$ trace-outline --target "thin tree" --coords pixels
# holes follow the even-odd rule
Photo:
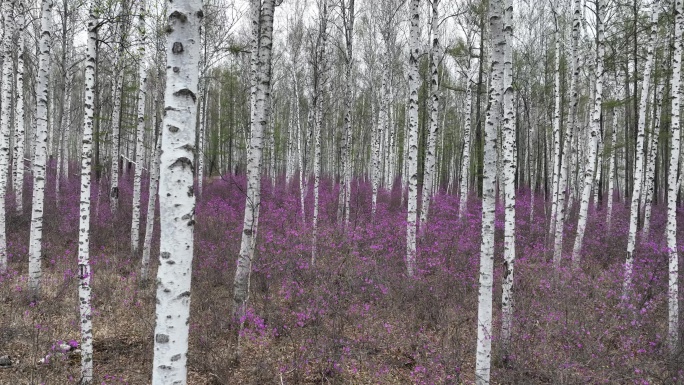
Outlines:
[[[433,183],[435,171],[436,155],[436,144],[439,127],[439,73],[438,68],[441,57],[441,50],[439,42],[439,0],[431,0],[431,6],[432,14],[430,31],[432,47],[430,53],[430,106],[428,142],[426,148],[424,177],[420,218],[420,232],[424,234],[429,211],[430,204],[433,192]]]
[[[490,381],[492,326],[493,263],[494,249],[494,226],[496,197],[497,129],[500,118],[501,99],[504,73],[504,46],[506,41],[503,35],[502,13],[504,5],[502,0],[491,0],[489,6],[489,23],[491,32],[489,106],[487,110],[484,140],[484,154],[482,200],[482,235],[480,255],[477,331],[477,341],[475,377],[476,385],[488,385]]]
[[[13,71],[12,49],[13,21],[12,14],[14,6],[14,0],[4,0],[2,3],[2,11],[5,16],[4,25],[4,33],[2,37],[2,54],[3,58],[2,73],[2,85],[0,91],[1,104],[0,113],[0,272],[6,272],[8,260],[7,253],[6,224],[6,209],[5,205],[8,179],[8,172],[10,160],[9,145],[12,91]]]
[[[636,147],[634,180],[631,198],[630,217],[624,276],[623,291],[623,296],[627,295],[631,285],[633,265],[633,256],[636,240],[637,227],[640,210],[639,204],[642,195],[644,159],[644,140],[646,125],[647,108],[649,92],[651,80],[651,71],[653,64],[655,46],[658,32],[659,0],[655,0],[651,5],[651,18],[650,22],[651,26],[647,51],[647,56],[644,71],[639,108]]]
[[[513,286],[514,281],[515,243],[516,188],[515,184],[516,168],[516,126],[515,97],[513,87],[513,56],[512,52],[513,34],[513,0],[504,0],[503,24],[503,32],[505,40],[503,70],[504,68],[503,87],[503,128],[502,139],[504,190],[505,217],[504,238],[504,265],[502,291],[502,317],[501,340],[503,356],[504,360],[508,360],[510,342],[512,333],[512,322],[514,309]]]
[[[604,72],[604,55],[605,51],[604,34],[605,0],[596,0],[596,7],[597,37],[597,46],[596,63],[594,72],[595,80],[595,85],[593,103],[593,107],[586,146],[586,161],[584,171],[584,176],[577,229],[577,233],[573,249],[572,260],[572,265],[574,269],[579,267],[581,249],[586,228],[589,200],[593,183],[596,159],[597,155],[597,147],[601,117],[601,113]]]
[[[13,174],[13,189],[15,196],[16,212],[20,214],[23,213],[23,196],[24,174],[25,124],[23,74],[24,76],[24,47],[25,9],[23,0],[19,0],[17,4],[16,11],[17,41],[16,45],[17,55],[17,61],[15,97],[15,128]]]
[[[33,171],[34,182],[33,187],[32,211],[29,246],[29,286],[34,296],[39,296],[40,282],[42,275],[41,263],[42,255],[43,215],[46,175],[48,136],[48,85],[51,66],[50,55],[52,23],[52,0],[43,0],[41,8],[41,26],[39,66],[37,75],[36,136],[36,149],[34,154]]]
[[[667,343],[671,356],[675,357],[679,349],[679,326],[678,285],[679,273],[678,262],[679,256],[677,242],[677,222],[676,218],[678,187],[677,183],[679,174],[680,142],[681,133],[680,126],[680,108],[681,98],[680,94],[681,82],[681,62],[684,40],[682,36],[684,29],[684,0],[675,0],[675,9],[674,50],[672,62],[671,95],[671,126],[670,130],[671,138],[670,154],[667,184],[667,214],[666,235],[669,261],[668,298],[668,332]]]
[[[96,76],[95,68],[97,61],[98,19],[95,1],[91,0],[88,5],[89,13],[87,24],[88,35],[87,40],[85,77],[84,86],[84,110],[82,142],[80,182],[81,183],[79,213],[79,243],[78,256],[79,278],[79,302],[81,330],[81,384],[88,385],[93,382],[93,345],[91,297],[91,270],[89,250],[90,244],[89,236],[90,230],[91,180],[93,145],[94,105],[95,96]]]
[[[136,145],[136,152],[132,209],[131,234],[131,251],[133,255],[136,255],[139,249],[141,205],[141,185],[143,166],[143,153],[145,126],[145,113],[147,70],[144,62],[145,58],[146,33],[145,28],[145,0],[140,0],[138,15],[138,34],[140,39],[137,56],[138,62],[138,83]]]
[[[264,131],[269,120],[268,115],[269,111],[267,107],[270,99],[271,75],[271,61],[274,8],[274,0],[265,0],[259,12],[254,12],[253,15],[259,18],[256,24],[259,28],[258,33],[258,42],[252,46],[258,49],[252,54],[257,56],[256,65],[251,68],[254,72],[253,77],[256,81],[251,126],[251,134],[247,159],[247,193],[241,242],[236,272],[233,284],[233,316],[236,322],[242,323],[244,317],[249,296],[249,287],[252,263],[254,258],[254,254],[258,225],[261,196],[261,175]]]
[[[417,200],[418,190],[418,92],[420,85],[418,62],[420,51],[419,41],[420,35],[420,0],[411,0],[409,4],[410,20],[409,45],[408,72],[408,162],[408,202],[406,236],[407,251],[406,257],[407,273],[409,277],[414,275],[416,255]]]

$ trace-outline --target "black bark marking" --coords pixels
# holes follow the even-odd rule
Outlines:
[[[193,92],[186,88],[185,88],[178,91],[173,94],[175,96],[188,96],[192,98],[193,102],[196,102],[196,96]]]
[[[193,165],[191,160],[185,157],[180,157],[168,168],[172,169],[179,166],[182,167],[188,167],[193,170]]]
[[[168,343],[169,341],[170,340],[168,335],[162,334],[157,334],[155,337],[156,342],[161,343]]]
[[[176,19],[183,23],[187,21],[187,16],[183,13],[180,12],[176,10],[168,16],[170,20],[175,18]]]
[[[178,42],[174,42],[172,48],[172,53],[177,54],[179,54],[183,52],[184,51],[182,43]]]

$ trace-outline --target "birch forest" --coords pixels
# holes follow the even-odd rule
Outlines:
[[[415,384],[419,385],[502,384],[684,384],[684,335],[680,265],[684,251],[684,154],[681,130],[683,101],[684,0],[0,0],[0,385],[79,384],[184,385]]]

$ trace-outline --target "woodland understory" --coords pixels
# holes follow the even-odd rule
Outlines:
[[[235,360],[237,330],[231,316],[232,285],[244,211],[245,176],[230,174],[209,180],[197,205],[190,324],[188,384],[473,384],[478,277],[481,219],[480,199],[471,198],[466,217],[458,219],[458,197],[439,191],[433,201],[434,214],[419,242],[415,277],[407,278],[404,258],[406,207],[401,205],[401,189],[380,190],[375,221],[370,221],[370,182],[356,179],[352,184],[350,224],[346,234],[336,223],[338,185],[325,178],[321,184],[318,263],[310,265],[312,190],[306,201],[306,222],[301,219],[298,187],[278,178],[275,188],[266,178],[262,182],[262,213],[239,360]],[[684,384],[684,358],[681,353],[672,363],[667,348],[667,256],[664,234],[666,215],[663,203],[654,205],[650,238],[637,240],[632,297],[626,309],[619,307],[629,220],[629,203],[616,196],[612,229],[605,227],[605,202],[590,210],[581,270],[570,269],[571,242],[567,242],[558,279],[552,264],[553,247],[547,247],[549,208],[539,196],[531,213],[529,190],[518,192],[516,303],[509,359],[504,363],[497,351],[497,335],[493,336],[492,384]],[[79,381],[78,358],[54,355],[61,342],[79,340],[77,286],[78,178],[64,179],[58,204],[52,167],[46,188],[42,299],[32,302],[27,283],[29,210],[18,216],[8,198],[8,272],[0,277],[0,354],[13,356],[14,367],[0,370],[0,384],[70,384]],[[107,178],[92,184],[92,302],[94,333],[94,384],[148,384],[152,363],[155,293],[154,287],[139,280],[140,256],[130,254],[128,229],[133,182],[131,173],[120,180],[122,210],[114,217],[109,208]],[[496,236],[494,303],[500,302],[503,242]],[[503,206],[497,203],[496,234],[503,233]],[[564,230],[569,241],[575,236],[575,220],[568,220]],[[498,335],[501,309],[494,307],[494,329]],[[52,352],[54,358],[41,365],[39,360]],[[142,204],[148,203],[145,177]],[[152,248],[155,256],[159,246],[157,233]],[[684,239],[680,226],[677,239]],[[24,187],[31,191],[29,178]]]

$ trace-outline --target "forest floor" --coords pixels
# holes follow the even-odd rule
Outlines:
[[[244,210],[244,177],[227,177],[207,185],[197,204],[188,363],[190,385],[219,384],[473,384],[480,238],[480,209],[478,200],[472,198],[466,218],[458,218],[458,198],[443,193],[436,196],[427,228],[418,245],[418,274],[413,280],[405,277],[405,214],[399,190],[380,192],[375,219],[370,218],[370,185],[362,180],[353,185],[351,223],[345,231],[337,220],[336,188],[328,180],[322,183],[317,262],[311,265],[311,192],[307,198],[306,221],[302,221],[298,187],[287,189],[282,181],[274,188],[265,179],[249,306],[240,340],[240,356],[236,361],[236,323],[231,318],[232,286]],[[529,193],[521,192],[517,202],[517,258],[515,268],[515,319],[509,359],[504,361],[498,338],[500,326],[503,208],[497,208],[492,383],[502,384],[684,384],[684,353],[674,362],[667,360],[667,261],[664,237],[665,212],[662,206],[654,207],[651,237],[639,240],[635,260],[634,290],[627,310],[620,303],[629,211],[624,201],[616,201],[612,229],[605,227],[606,207],[591,210],[580,271],[570,271],[567,260],[574,238],[576,218],[571,218],[565,228],[565,257],[562,271],[555,273],[549,261],[546,209],[539,197],[532,213]],[[77,289],[78,181],[74,179],[62,186],[59,201],[52,184],[46,188],[42,298],[34,303],[27,295],[29,208],[16,215],[12,195],[8,196],[8,231],[10,270],[0,278],[0,356],[10,355],[13,366],[0,370],[0,385],[76,384],[79,377],[79,356],[59,357],[59,343],[80,340]],[[111,214],[105,186],[94,185],[91,236],[93,287],[94,366],[97,384],[150,384],[156,303],[154,285],[141,285],[139,256],[130,254],[131,178],[124,178],[118,215]],[[158,221],[152,255],[158,252]],[[30,186],[26,186],[26,206],[30,205]],[[53,354],[48,363],[39,363],[47,354]],[[147,197],[143,194],[143,224]],[[684,240],[681,224],[678,239]]]

